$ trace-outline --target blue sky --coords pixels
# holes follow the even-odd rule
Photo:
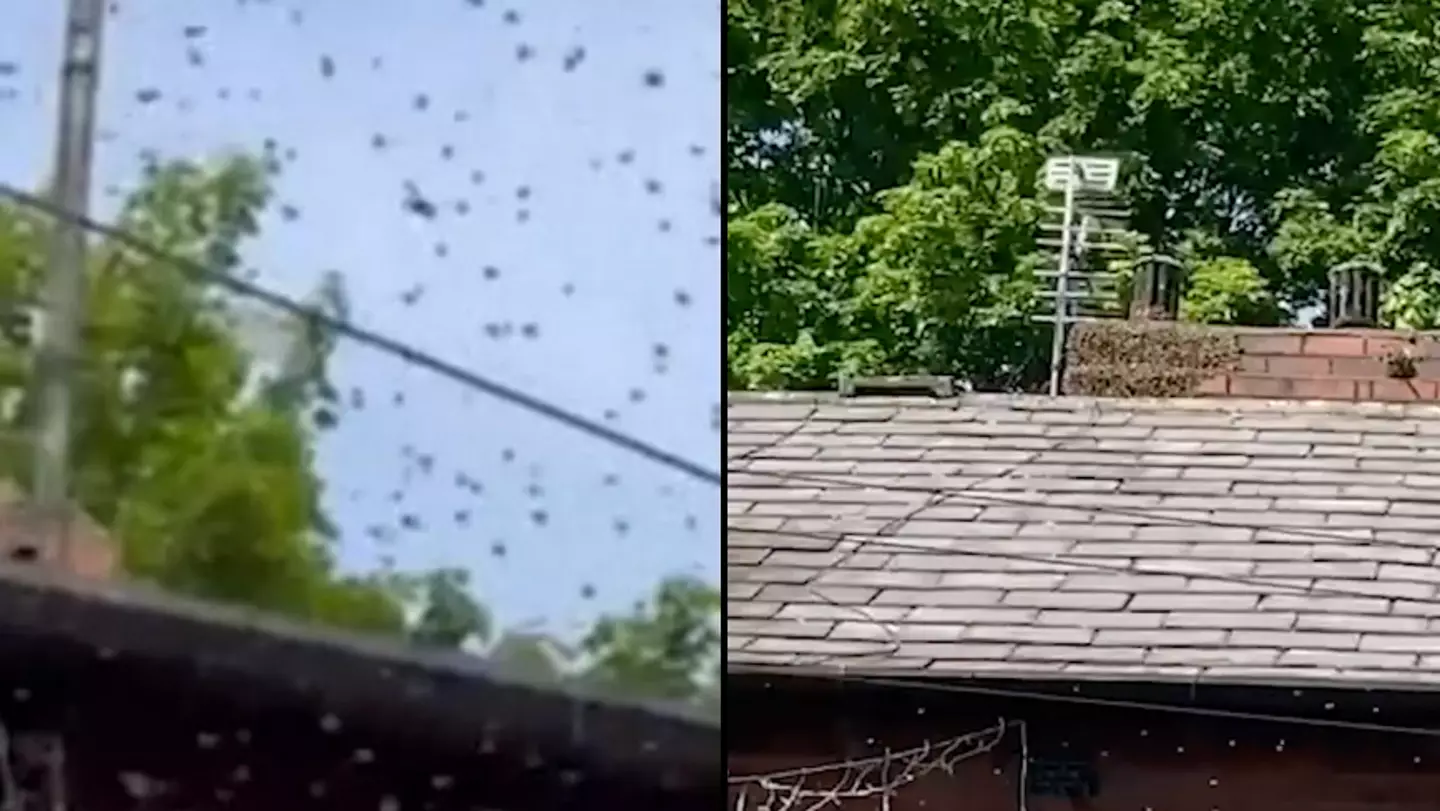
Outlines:
[[[720,401],[720,220],[710,209],[720,173],[719,6],[715,0],[528,0],[511,4],[473,0],[117,0],[105,36],[95,205],[107,212],[106,185],[133,186],[142,150],[193,159],[273,141],[295,157],[285,163],[277,201],[300,211],[295,221],[272,215],[245,257],[275,289],[303,295],[332,267],[345,274],[356,320],[718,470],[720,434],[711,421]],[[336,361],[338,382],[365,390],[368,408],[347,418],[321,449],[332,511],[345,531],[342,557],[349,566],[370,567],[389,554],[403,566],[464,566],[502,622],[573,632],[599,609],[623,608],[669,572],[719,577],[719,491],[693,480],[363,348],[345,347]],[[21,0],[0,27],[0,60],[19,69],[0,79],[0,180],[35,185],[49,174],[64,3]],[[407,181],[440,206],[430,222],[402,211]],[[484,484],[478,497],[454,485],[459,472]],[[434,457],[434,472],[424,474],[406,448]],[[398,530],[402,512],[422,519],[420,530]],[[365,527],[390,526],[394,537],[375,541]],[[469,526],[457,526],[456,512],[469,511]],[[413,306],[401,297],[423,287]]]

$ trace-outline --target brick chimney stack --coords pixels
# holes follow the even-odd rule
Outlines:
[[[53,565],[70,574],[90,579],[107,580],[115,576],[119,564],[117,547],[106,531],[81,511],[76,510],[69,528],[69,539],[64,560],[45,560],[46,551],[28,498],[11,482],[0,480],[0,553],[5,561],[23,563]]]
[[[1202,382],[1198,395],[1289,399],[1398,402],[1421,401],[1440,401],[1440,333],[1404,333],[1381,329],[1299,329],[1279,327],[1215,327],[1233,335],[1240,351],[1238,368]]]

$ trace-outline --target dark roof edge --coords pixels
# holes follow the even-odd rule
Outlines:
[[[1381,418],[1440,419],[1440,403],[1306,400],[1276,400],[1230,397],[1168,398],[1109,398],[1031,394],[970,393],[948,398],[908,395],[871,395],[844,397],[834,392],[808,391],[741,391],[727,391],[727,405],[785,405],[840,406],[850,408],[899,407],[920,407],[957,409],[965,407],[1006,408],[1018,411],[1071,411],[1090,410],[1103,413],[1106,409],[1174,411],[1284,412],[1288,414],[1339,414]]]
[[[0,632],[91,647],[100,655],[122,661],[127,656],[192,665],[208,674],[235,678],[362,715],[388,707],[441,747],[474,752],[486,736],[521,747],[532,747],[561,761],[643,782],[666,780],[682,788],[714,781],[722,754],[719,723],[678,708],[618,701],[565,686],[533,683],[502,672],[485,660],[455,652],[426,651],[357,634],[330,631],[247,610],[164,594],[129,585],[98,583],[22,565],[0,564]]]
[[[1080,670],[1056,670],[987,668],[984,672],[966,673],[962,671],[935,673],[897,671],[893,668],[838,668],[821,666],[742,664],[727,664],[726,676],[749,677],[778,676],[809,679],[859,680],[873,682],[903,681],[910,685],[934,684],[942,691],[945,684],[958,684],[962,693],[964,683],[979,684],[995,682],[1034,682],[1050,686],[1060,684],[1146,684],[1188,687],[1226,687],[1272,689],[1323,689],[1344,692],[1365,692],[1382,691],[1398,693],[1429,694],[1440,693],[1440,683],[1430,673],[1417,675],[1368,673],[1361,677],[1334,674],[1276,673],[1273,669],[1261,673],[1259,668],[1248,668],[1252,673],[1207,673],[1208,668],[1190,668],[1185,670],[1153,671],[1099,668]]]

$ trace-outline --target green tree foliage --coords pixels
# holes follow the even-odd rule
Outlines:
[[[1428,7],[1405,0],[1357,0],[1298,4],[1269,0],[1188,0],[1160,5],[1124,0],[737,0],[726,5],[728,102],[730,385],[823,385],[845,370],[951,372],[988,385],[1026,364],[1032,334],[1023,327],[1034,247],[1035,165],[1044,154],[1106,152],[1126,157],[1121,196],[1133,212],[1132,226],[1158,249],[1180,256],[1188,242],[1206,246],[1190,265],[1207,288],[1205,318],[1216,317],[1217,295],[1240,297],[1218,308],[1237,319],[1270,318],[1270,302],[1242,303],[1260,289],[1290,317],[1319,300],[1328,267],[1353,258],[1376,261],[1392,281],[1386,316],[1411,327],[1438,327],[1430,269],[1440,243],[1440,39]],[[1259,275],[1239,287],[1246,265]]]
[[[1186,292],[1181,303],[1180,314],[1183,320],[1199,323],[1261,325],[1274,325],[1282,319],[1283,313],[1267,287],[1266,281],[1257,268],[1245,260],[1231,257],[1221,257],[1196,263],[1189,271]]]
[[[627,612],[602,614],[575,645],[535,630],[508,629],[482,647],[487,659],[515,675],[538,684],[574,684],[603,696],[633,700],[659,700],[690,705],[703,714],[718,717],[720,709],[720,677],[723,664],[720,652],[720,595],[712,586],[696,578],[676,576],[663,579],[650,596],[635,603]]]
[[[1440,324],[1440,267],[1426,262],[1417,262],[1395,281],[1384,301],[1382,317],[1397,328],[1409,330],[1433,329]]]
[[[930,370],[1003,385],[1040,360],[1036,331],[1026,319],[1034,301],[1034,232],[1041,210],[1031,191],[1044,157],[1034,137],[1000,124],[971,144],[955,142],[917,159],[909,182],[875,195],[875,211],[860,218],[843,231],[817,231],[793,209],[774,202],[732,219],[727,237],[729,382],[741,388],[826,386],[841,372],[879,373]]]
[[[457,648],[468,642],[488,642],[493,634],[492,622],[488,613],[476,600],[471,589],[468,572],[460,569],[442,569],[422,575],[416,585],[417,591],[413,598],[420,608],[408,635],[412,642],[432,647]]]
[[[720,631],[718,613],[721,604],[719,594],[706,583],[687,577],[672,577],[661,582],[651,599],[637,603],[628,614],[601,617],[581,642],[586,679],[610,692],[654,698],[698,700],[705,694],[707,669],[719,660]]]
[[[475,621],[475,611],[457,605],[443,573],[425,590],[403,591],[392,576],[354,576],[338,572],[333,559],[333,530],[321,507],[322,484],[313,470],[317,432],[332,424],[334,393],[324,370],[334,339],[309,323],[297,324],[277,369],[266,376],[237,329],[235,317],[244,307],[177,264],[142,256],[118,244],[100,241],[92,253],[84,355],[78,397],[75,483],[80,504],[119,543],[124,568],[133,576],[191,596],[244,604],[333,625],[397,634],[406,632],[414,600],[422,601],[416,633],[451,641],[459,632],[432,617],[436,612]],[[269,174],[261,163],[242,155],[210,164],[149,162],[142,185],[121,207],[120,226],[172,254],[223,272],[239,272],[239,248],[258,231],[259,216],[269,199]],[[28,212],[0,206],[0,301],[34,300],[49,223]],[[20,407],[6,416],[14,433],[29,424],[27,347],[13,341],[0,352],[5,386],[22,397]],[[316,290],[315,309],[344,314],[343,286],[332,275]],[[6,453],[4,474],[28,482],[28,454]]]

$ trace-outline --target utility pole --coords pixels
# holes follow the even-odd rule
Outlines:
[[[58,218],[53,225],[46,274],[40,301],[41,321],[34,362],[37,385],[36,423],[34,442],[34,498],[44,532],[44,559],[51,563],[66,560],[66,530],[69,518],[73,388],[80,358],[86,275],[86,231],[80,223]],[[56,162],[52,202],[67,213],[88,217],[102,34],[106,0],[68,0],[55,152]]]

